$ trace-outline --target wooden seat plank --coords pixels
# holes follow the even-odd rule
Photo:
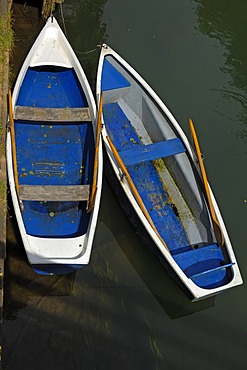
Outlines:
[[[47,186],[33,185],[19,185],[19,197],[21,200],[38,201],[88,201],[90,192],[90,185],[81,185],[61,186],[45,185]]]
[[[80,108],[42,108],[38,107],[20,106],[16,106],[14,113],[14,119],[17,120],[39,121],[44,122],[46,121],[51,122],[74,122],[87,121],[91,121],[91,117],[90,112],[88,107]]]

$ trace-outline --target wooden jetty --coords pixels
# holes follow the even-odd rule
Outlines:
[[[10,52],[12,51],[13,43],[12,20],[14,16],[11,10],[15,5],[13,0],[0,0],[0,37],[1,41],[0,46],[0,369],[2,369],[2,332],[3,310],[4,275],[4,263],[6,256],[6,227],[7,205],[7,185],[6,180],[7,176],[6,171],[5,143],[6,131],[6,125],[8,113],[7,98],[10,83],[9,74],[10,76],[9,70]],[[41,14],[42,19],[45,20],[51,13],[54,9],[56,3],[63,3],[65,0],[43,0]],[[37,6],[37,2],[33,0],[33,7]]]
[[[6,169],[5,146],[5,140],[7,116],[7,97],[8,87],[9,65],[9,54],[12,42],[11,39],[11,31],[10,12],[11,2],[6,0],[0,0],[0,34],[1,38],[0,51],[0,211],[0,283],[0,368],[2,361],[2,332],[3,310],[3,297],[4,275],[4,262],[6,255],[6,229],[7,199],[6,191],[7,187],[6,182]]]

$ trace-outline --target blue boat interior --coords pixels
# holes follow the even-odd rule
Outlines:
[[[176,207],[172,204],[169,196],[163,186],[152,160],[181,153],[186,151],[180,139],[173,139],[162,142],[144,146],[130,121],[117,102],[108,103],[103,105],[104,122],[109,136],[124,162],[133,181],[160,235],[167,245],[174,259],[187,276],[194,281],[194,283],[203,288],[210,289],[224,285],[232,279],[231,266],[224,257],[221,248],[214,244],[213,245],[191,246],[188,237],[181,221],[176,212]],[[116,69],[105,59],[103,67],[102,80],[102,91],[106,91],[117,88],[127,87],[126,78]],[[112,73],[111,77],[108,76]]]
[[[81,268],[84,265],[78,264],[32,264],[32,267],[34,271],[38,274],[50,276],[48,275],[62,275],[72,273]]]
[[[120,73],[113,66],[107,59],[104,59],[104,62],[102,72],[101,87],[103,92],[104,91],[111,90],[125,87],[129,87],[131,85],[129,81]]]
[[[92,170],[94,158],[94,136],[91,122],[74,122],[70,123],[58,122],[40,122],[21,120],[15,120],[15,129],[19,185],[86,185],[92,182]],[[47,68],[29,68],[22,84],[16,105],[45,108],[63,108],[88,107],[88,102],[73,69],[45,67]],[[23,213],[23,218],[27,233],[34,236],[43,237],[66,238],[86,234],[90,215],[86,211],[86,202],[72,201],[62,201],[57,202],[53,201],[23,201],[24,208]]]

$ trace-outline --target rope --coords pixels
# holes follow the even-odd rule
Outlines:
[[[96,48],[93,49],[89,51],[80,51],[76,50],[75,49],[76,53],[81,54],[89,54],[94,52],[100,48],[101,48],[101,45],[97,45]]]
[[[65,23],[63,12],[62,2],[61,4],[60,2],[60,8],[61,16],[63,24],[65,34],[68,40],[68,36],[66,28]]]
[[[64,16],[63,11],[63,3],[60,3],[60,11],[63,25],[65,36],[66,34],[66,36],[68,40],[68,36],[66,28]],[[86,54],[84,55],[92,53],[96,51],[100,48],[101,48],[101,45],[97,45],[96,48],[93,49],[88,51],[79,51],[74,49],[77,54]]]

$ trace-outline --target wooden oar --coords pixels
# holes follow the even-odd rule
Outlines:
[[[9,107],[9,111],[10,131],[11,136],[12,152],[13,168],[14,174],[14,178],[17,194],[19,197],[19,185],[18,176],[17,161],[16,146],[15,135],[15,131],[13,115],[12,98],[11,91],[9,88],[8,97]]]
[[[224,243],[224,237],[217,218],[213,204],[211,196],[207,178],[205,167],[202,159],[202,155],[199,144],[195,129],[193,123],[191,119],[189,119],[189,123],[190,129],[196,152],[201,173],[207,199],[211,216],[212,217],[214,229],[217,240],[219,246],[222,246]]]
[[[97,188],[97,181],[98,171],[99,149],[101,130],[101,125],[102,127],[101,118],[102,114],[103,98],[102,92],[101,91],[99,106],[97,121],[96,135],[95,148],[94,166],[93,173],[93,179],[89,201],[87,212],[91,212],[94,206]]]
[[[140,208],[154,231],[159,238],[162,243],[169,253],[170,253],[168,247],[160,235],[153,222],[137,190],[130,176],[128,171],[121,158],[117,150],[111,140],[109,136],[106,137],[106,138],[109,144],[113,154],[117,161],[121,169],[124,174],[126,179],[133,194]]]

